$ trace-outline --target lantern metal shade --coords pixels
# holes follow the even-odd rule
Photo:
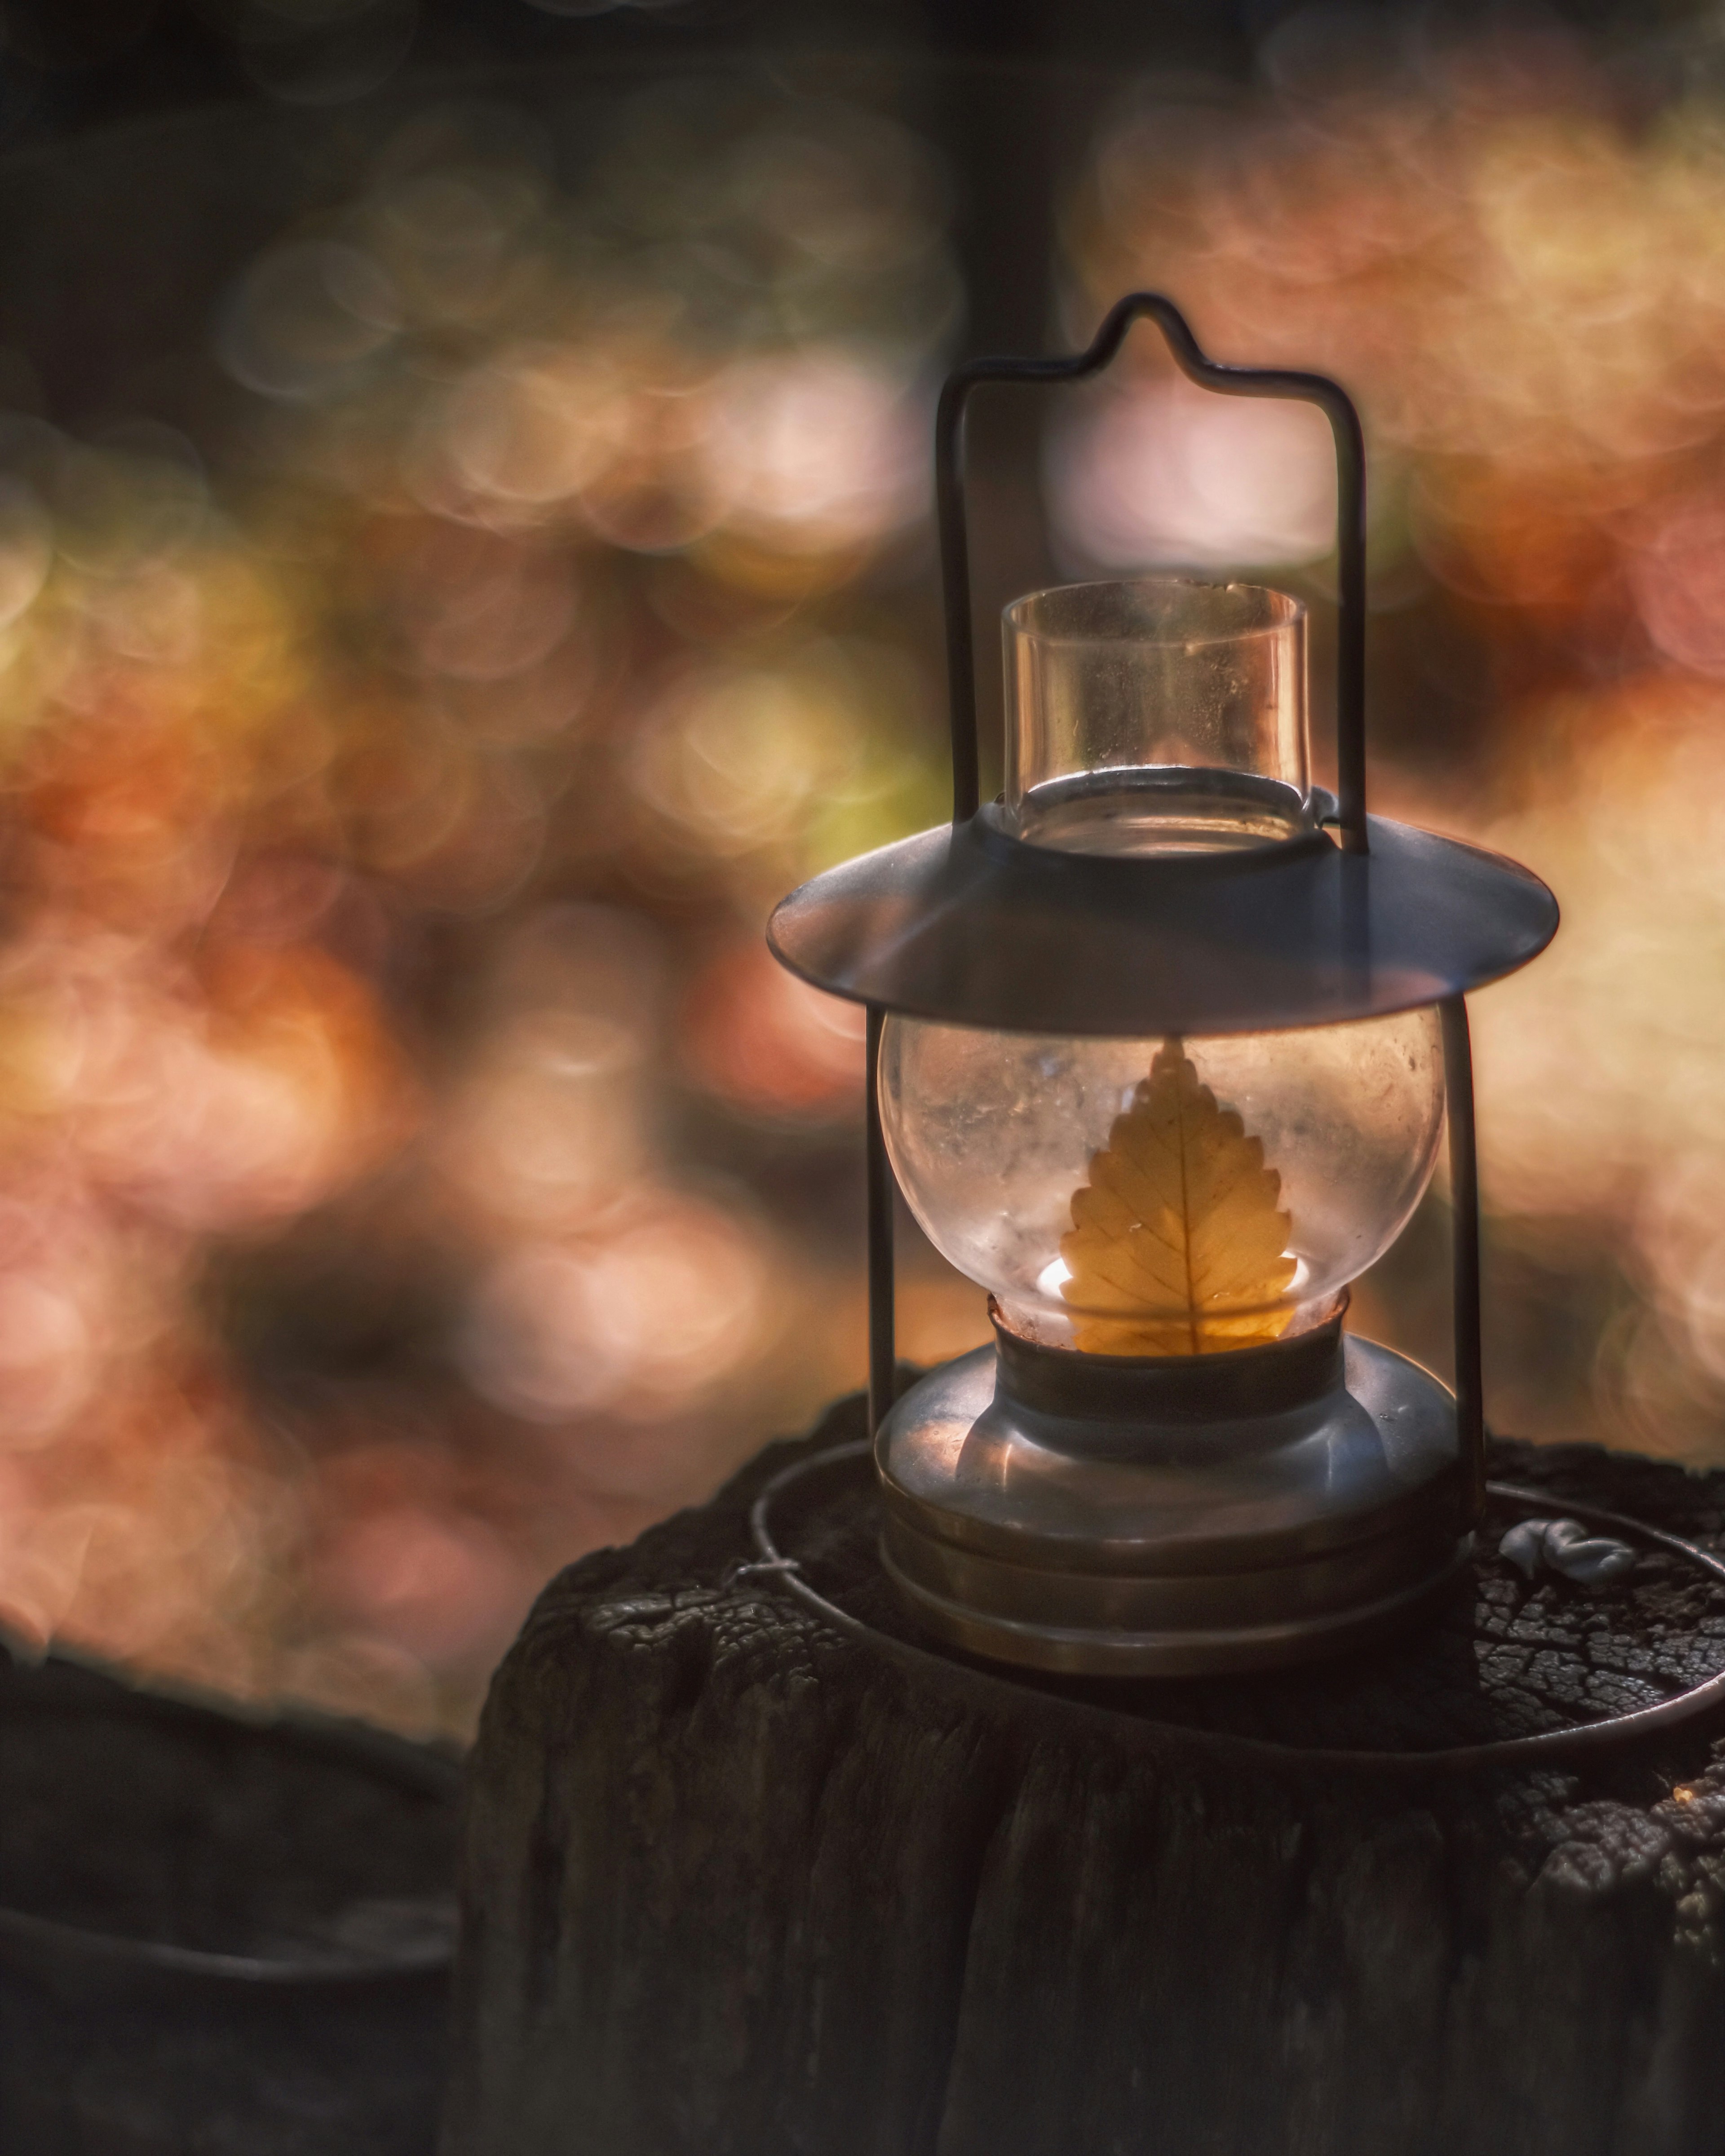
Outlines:
[[[885,1501],[882,1560],[912,1609],[949,1644],[1040,1668],[1093,1675],[1176,1675],[1276,1666],[1375,1639],[1428,1605],[1462,1570],[1485,1498],[1476,1171],[1466,993],[1537,956],[1558,925],[1553,896],[1528,870],[1476,848],[1366,815],[1364,738],[1364,463],[1359,420],[1344,391],[1321,376],[1217,366],[1164,297],[1137,293],[1113,308],[1087,351],[1060,360],[978,360],[948,378],[937,425],[937,480],[952,697],[954,821],[819,875],[782,901],[768,931],[775,955],[807,981],[867,1006],[870,1425]],[[893,1181],[880,1120],[879,1058],[886,1014],[1000,1032],[1130,1038],[1269,1032],[1376,1018],[1432,1004],[1441,1011],[1455,1240],[1455,1394],[1391,1350],[1329,1334],[1179,1359],[1100,1357],[1020,1342],[1012,1335],[922,1379],[894,1406]],[[1016,837],[999,805],[980,806],[961,437],[965,399],[978,383],[1071,382],[1105,366],[1137,316],[1155,319],[1183,371],[1209,389],[1313,402],[1330,419],[1338,462],[1337,799],[1318,794],[1308,829],[1255,847],[1160,855],[1069,853]]]
[[[961,825],[925,832],[831,870],[788,896],[771,917],[768,942],[788,968],[832,993],[930,1020],[1006,1031],[1146,1038],[1269,1030],[1381,1016],[1461,994],[1518,968],[1546,947],[1558,927],[1558,907],[1548,889],[1527,870],[1480,849],[1379,819],[1368,819],[1369,852],[1347,853],[1323,831],[1245,851],[1150,859],[1064,853],[1015,838],[990,805]]]

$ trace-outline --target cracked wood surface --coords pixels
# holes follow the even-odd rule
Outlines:
[[[750,1556],[747,1509],[761,1482],[803,1447],[771,1446],[710,1504],[571,1568],[548,1586],[495,1681],[472,1766],[446,2156],[1653,2156],[1725,2149],[1725,1748],[1717,1719],[1575,1768],[1343,1773],[1300,1759],[1301,1744],[1416,1749],[1558,1726],[1666,1695],[1725,1665],[1725,1590],[1664,1557],[1603,1589],[1528,1584],[1486,1543],[1471,1602],[1384,1654],[1249,1683],[1089,1687],[1000,1682],[953,1660],[906,1663],[829,1627],[768,1579],[727,1575]],[[1725,1531],[1725,1472],[1705,1476],[1582,1448],[1497,1447],[1494,1474],[1618,1509],[1704,1541]],[[842,1607],[913,1640],[872,1563],[873,1494],[862,1469],[809,1477],[784,1509],[780,1539]],[[841,1403],[804,1446],[861,1435],[855,1401]],[[1230,1746],[1230,1734],[1296,1747],[1280,1757]]]

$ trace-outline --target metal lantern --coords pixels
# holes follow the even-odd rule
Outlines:
[[[779,905],[768,937],[793,972],[867,1007],[870,1429],[884,1504],[882,1561],[920,1621],[947,1643],[1024,1666],[1095,1675],[1178,1675],[1285,1665],[1375,1640],[1433,1603],[1466,1564],[1484,1495],[1474,1116],[1466,993],[1527,963],[1555,932],[1556,902],[1527,870],[1462,844],[1366,815],[1363,725],[1364,469],[1358,413],[1326,377],[1211,363],[1168,300],[1139,293],[1115,306],[1087,352],[1065,359],[974,362],[948,379],[937,418],[937,480],[952,697],[953,821],[818,876]],[[1311,785],[1307,762],[1304,612],[1284,593],[1169,579],[1074,586],[1029,595],[1006,609],[1007,788],[980,805],[961,436],[966,398],[980,383],[1072,382],[1104,367],[1138,316],[1156,321],[1183,372],[1209,390],[1315,403],[1331,422],[1339,468],[1337,797]],[[1446,1106],[1455,1223],[1455,1394],[1409,1359],[1342,1329],[1348,1285],[1404,1226],[1431,1173]],[[996,1342],[935,1370],[894,1401],[892,1172],[936,1246],[989,1291]]]

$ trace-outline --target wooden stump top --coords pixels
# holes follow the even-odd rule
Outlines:
[[[1725,1995],[1719,1912],[1725,1882],[1725,1763],[1714,1763],[1718,1716],[1584,1760],[1470,1772],[1338,1770],[1309,1750],[1416,1751],[1523,1736],[1651,1703],[1725,1667],[1725,1587],[1680,1557],[1650,1553],[1626,1578],[1590,1591],[1555,1577],[1531,1584],[1495,1548],[1512,1512],[1487,1522],[1472,1599],[1383,1652],[1261,1679],[1083,1686],[1009,1675],[927,1647],[879,1573],[867,1464],[812,1473],[774,1503],[775,1532],[813,1585],[881,1638],[839,1632],[750,1564],[749,1507],[766,1481],[803,1452],[862,1435],[855,1400],[798,1446],[771,1446],[710,1504],[571,1568],[548,1587],[493,1686],[471,1780],[449,2156],[603,2151],[604,2156],[1648,2156],[1725,2147]],[[1571,1448],[1500,1445],[1491,1467],[1502,1479],[1706,1542],[1725,1530],[1725,1477]]]
[[[876,1555],[880,1510],[871,1464],[863,1451],[788,1485],[769,1514],[776,1544],[820,1597],[878,1636],[942,1665],[1105,1716],[1142,1722],[1145,1742],[1169,1744],[1179,1731],[1308,1752],[1353,1753],[1360,1759],[1442,1756],[1599,1722],[1669,1700],[1725,1671],[1725,1582],[1682,1555],[1639,1541],[1635,1569],[1623,1578],[1587,1586],[1545,1568],[1532,1578],[1499,1550],[1505,1532],[1535,1510],[1561,1517],[1568,1503],[1606,1504],[1601,1455],[1589,1447],[1545,1453],[1535,1446],[1498,1445],[1494,1472],[1545,1498],[1538,1508],[1493,1496],[1477,1538],[1471,1589],[1386,1647],[1255,1676],[1153,1681],[1045,1676],[964,1654],[930,1640],[893,1591]],[[1697,1492],[1688,1476],[1670,1487],[1671,1469],[1617,1457],[1607,1470],[1615,1510],[1630,1501],[1624,1485],[1640,1481],[1651,1502],[1636,1514],[1647,1526],[1692,1538],[1717,1532],[1719,1515],[1692,1506]],[[745,1473],[744,1487],[759,1489],[765,1457]]]

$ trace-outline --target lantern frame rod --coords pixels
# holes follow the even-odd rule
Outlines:
[[[981,357],[963,364],[949,375],[941,392],[936,424],[935,476],[949,682],[955,826],[968,822],[979,807],[979,753],[963,459],[963,419],[970,393],[983,384],[1055,385],[1081,380],[1103,370],[1117,354],[1133,321],[1142,317],[1155,321],[1178,367],[1199,386],[1224,394],[1311,403],[1325,413],[1333,436],[1337,468],[1338,628],[1336,724],[1338,821],[1344,851],[1368,853],[1364,719],[1365,563],[1365,460],[1363,433],[1357,408],[1338,382],[1319,374],[1291,370],[1240,367],[1213,362],[1203,352],[1179,309],[1163,295],[1142,290],[1127,295],[1110,310],[1089,346],[1081,352],[1047,358]]]
[[[879,1075],[880,1042],[886,1014],[881,1005],[866,1005],[866,1227],[869,1348],[868,1383],[868,1430],[872,1439],[892,1403],[896,1389],[896,1304],[894,1228],[894,1178],[886,1146],[880,1115]]]
[[[1445,1069],[1451,1194],[1453,1249],[1452,1315],[1455,1340],[1455,1383],[1459,1441],[1467,1523],[1476,1526],[1484,1513],[1486,1491],[1486,1435],[1483,1399],[1480,1228],[1475,1106],[1470,1028],[1465,996],[1457,994],[1440,1002]]]

